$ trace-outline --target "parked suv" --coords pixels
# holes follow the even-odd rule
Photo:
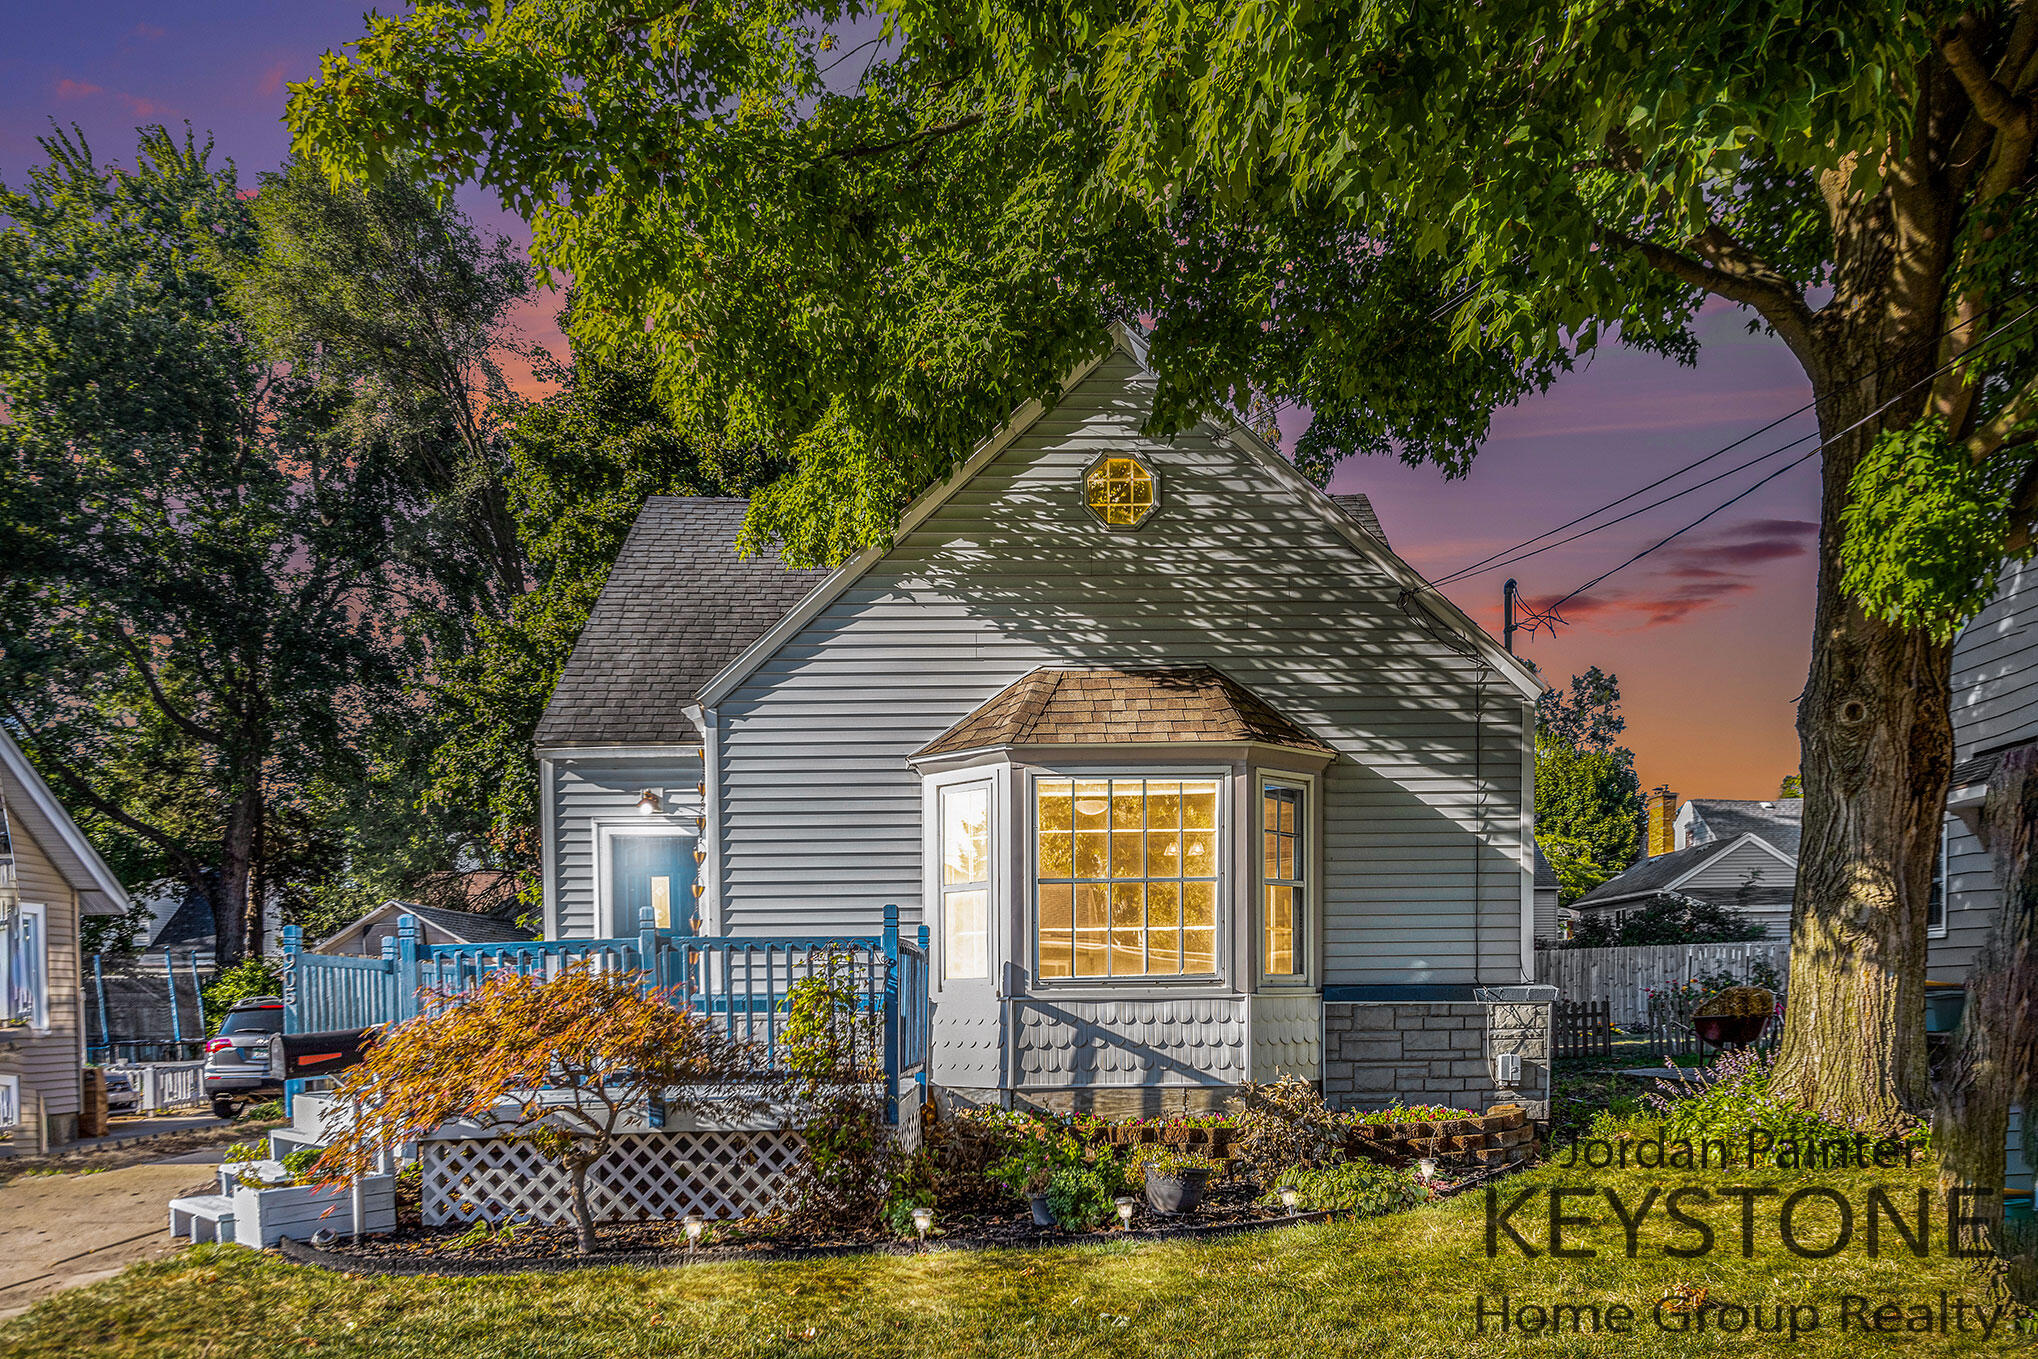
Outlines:
[[[270,1074],[270,1040],[283,1029],[283,1001],[276,996],[257,996],[243,999],[231,1008],[222,1021],[218,1034],[207,1042],[203,1084],[215,1117],[229,1118],[254,1098],[281,1094],[282,1087]]]

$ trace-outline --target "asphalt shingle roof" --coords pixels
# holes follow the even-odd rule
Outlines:
[[[1801,822],[1803,802],[1801,798],[1777,800],[1769,802],[1713,799],[1692,799],[1691,804],[1698,819],[1704,822],[1714,840],[1734,840],[1747,833],[1753,833],[1793,858],[1798,857],[1801,841]]]
[[[1093,745],[1168,742],[1262,742],[1329,753],[1331,746],[1296,726],[1249,689],[1208,666],[1177,666],[1140,668],[1036,669],[1001,691],[918,752],[918,757],[1003,745]]]
[[[1681,876],[1729,850],[1739,836],[1712,841],[1644,859],[1580,897],[1574,905],[1589,906],[1604,901],[1660,891]]]
[[[1560,881],[1551,863],[1539,845],[1534,844],[1534,887],[1539,888],[1560,887]]]
[[[401,907],[401,913],[412,915],[424,922],[469,943],[521,942],[539,937],[533,932],[498,916],[431,907],[410,903],[392,903]]]
[[[538,747],[689,744],[699,737],[682,712],[713,677],[790,610],[827,574],[825,570],[788,570],[774,554],[737,558],[733,545],[749,502],[739,498],[649,497],[633,525],[536,729]]]
[[[1354,493],[1350,494],[1335,494],[1328,497],[1335,503],[1351,518],[1376,538],[1384,545],[1389,544],[1376,512],[1367,495]]]

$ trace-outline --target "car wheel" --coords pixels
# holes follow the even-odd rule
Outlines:
[[[232,1099],[221,1097],[215,1097],[211,1102],[212,1111],[215,1117],[226,1119],[231,1119],[235,1115],[237,1107]]]

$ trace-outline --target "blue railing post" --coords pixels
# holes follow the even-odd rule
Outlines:
[[[902,1028],[900,1010],[900,951],[898,906],[894,903],[884,905],[882,944],[885,960],[883,1035],[884,1046],[885,1100],[888,1123],[895,1126],[899,1123],[897,1092],[900,1064],[899,1042]]]
[[[659,958],[660,934],[657,926],[655,908],[649,905],[641,907],[638,913],[638,933],[637,937],[638,967],[646,976],[647,987],[654,989],[659,986]]]
[[[398,918],[396,1014],[399,1021],[415,1018],[419,1011],[418,993],[422,988],[419,930],[417,919],[407,913]]]
[[[299,1033],[304,1031],[304,978],[301,960],[303,949],[303,932],[301,926],[289,925],[282,931],[283,970],[284,1032]],[[284,1083],[284,1110],[286,1117],[291,1115],[295,1096],[305,1088],[306,1081],[293,1079]]]
[[[166,947],[164,951],[165,957],[165,968],[173,1033],[173,1044],[182,1044],[181,1024],[177,996],[177,980],[174,967],[174,959],[170,949]],[[198,1038],[202,1046],[205,1037],[202,1031]]]
[[[928,1076],[931,1053],[928,1049],[931,1026],[931,959],[929,926],[923,922],[917,929],[917,942],[920,952],[918,972],[919,984],[913,997],[915,1045],[919,1058],[916,1081],[921,1105],[926,1105]]]
[[[97,997],[97,1005],[102,1046],[107,1054],[103,1060],[110,1062],[118,1059],[110,1029],[102,965],[102,955],[96,952],[92,958]]]

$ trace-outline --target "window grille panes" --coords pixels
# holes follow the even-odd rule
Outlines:
[[[1086,477],[1085,490],[1087,506],[1104,523],[1112,527],[1136,527],[1151,513],[1155,505],[1156,487],[1152,474],[1133,457],[1107,457],[1091,469]]]
[[[940,816],[941,894],[943,929],[943,974],[946,979],[980,979],[989,976],[988,917],[990,874],[990,786],[982,783],[940,790]]]
[[[1046,979],[1215,974],[1218,833],[1217,781],[1131,778],[1044,778],[1034,782],[1040,973]]]
[[[1304,805],[1302,788],[1269,785],[1262,793],[1263,965],[1266,976],[1299,976],[1303,971],[1301,942],[1304,937],[1305,876]]]

